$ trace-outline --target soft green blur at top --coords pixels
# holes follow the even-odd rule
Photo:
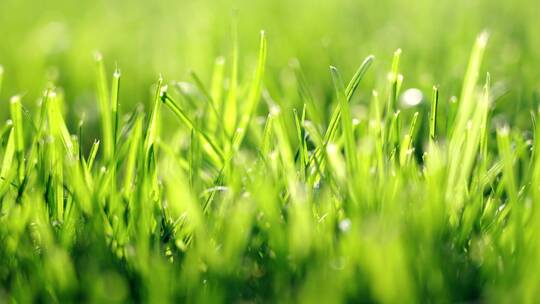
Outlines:
[[[0,5],[0,62],[5,68],[5,85],[0,97],[3,104],[10,95],[24,93],[23,103],[32,105],[50,80],[65,89],[68,102],[79,105],[90,113],[95,107],[95,78],[93,54],[96,50],[103,52],[110,74],[116,62],[122,71],[121,108],[131,110],[134,103],[148,101],[150,86],[161,73],[168,80],[186,80],[188,70],[196,70],[208,84],[212,64],[218,55],[230,58],[232,16],[237,14],[240,46],[240,79],[251,77],[257,50],[258,31],[263,29],[267,32],[269,43],[269,71],[266,82],[277,98],[292,80],[286,71],[291,58],[298,58],[307,75],[308,83],[322,104],[332,92],[328,68],[330,64],[338,66],[345,75],[350,75],[361,60],[368,54],[377,54],[376,77],[385,77],[393,50],[403,48],[402,70],[405,77],[404,88],[417,87],[428,93],[433,84],[440,84],[443,101],[458,92],[471,44],[477,34],[486,28],[492,36],[486,56],[485,70],[489,70],[494,80],[507,94],[497,102],[495,109],[504,109],[507,117],[534,104],[533,93],[539,89],[540,70],[536,68],[540,62],[540,36],[534,32],[540,27],[539,2],[535,0],[443,1],[420,0],[414,1],[381,0],[375,1],[332,0],[264,1],[237,0],[169,1],[72,1],[62,0],[40,1],[1,0]]]

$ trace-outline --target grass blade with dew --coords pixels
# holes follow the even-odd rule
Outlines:
[[[112,108],[113,128],[113,152],[115,155],[117,148],[118,131],[119,125],[119,98],[120,88],[121,72],[117,66],[113,74],[111,104]]]

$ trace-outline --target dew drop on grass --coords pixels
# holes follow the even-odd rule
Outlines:
[[[412,107],[419,105],[422,101],[423,100],[423,96],[422,92],[418,89],[414,88],[411,88],[407,90],[401,95],[400,101],[402,105],[403,106],[407,108]]]
[[[339,223],[339,229],[343,232],[348,232],[350,229],[352,224],[350,219],[347,218],[342,220]]]

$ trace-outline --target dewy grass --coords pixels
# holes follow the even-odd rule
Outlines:
[[[122,89],[130,77],[122,78],[117,67],[109,87],[106,62],[98,55],[96,72],[98,120],[71,130],[62,108],[71,106],[61,88],[49,84],[36,108],[23,95],[12,97],[9,106],[10,119],[0,131],[0,301],[6,298],[14,302],[330,302],[372,302],[395,303],[438,302],[534,302],[540,295],[537,278],[540,254],[539,217],[540,181],[539,124],[532,140],[511,125],[492,127],[490,110],[495,98],[489,73],[482,88],[481,63],[488,36],[482,33],[474,45],[459,99],[453,99],[445,86],[433,87],[430,107],[402,108],[398,103],[406,69],[399,66],[408,59],[398,49],[387,69],[368,55],[346,86],[336,67],[327,76],[331,115],[326,115],[308,80],[320,75],[305,75],[298,61],[291,63],[291,91],[275,92],[265,82],[274,77],[266,67],[269,44],[261,31],[258,57],[251,78],[239,79],[239,44],[235,37],[230,65],[221,57],[216,59],[209,83],[192,71],[192,82],[179,86],[180,94],[168,89],[170,81],[160,77],[154,87],[149,109],[121,113]],[[361,82],[371,65],[390,71],[373,82]],[[101,125],[99,138],[86,138],[93,123]]]

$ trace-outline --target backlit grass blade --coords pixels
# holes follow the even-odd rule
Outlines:
[[[399,93],[399,90],[402,79],[402,77],[399,73],[399,65],[400,57],[402,52],[401,49],[397,49],[394,53],[392,62],[391,71],[389,75],[390,86],[390,90],[386,113],[389,115],[395,111],[397,106],[397,101]]]
[[[349,106],[348,101],[342,79],[338,71],[335,67],[330,67],[331,72],[333,81],[335,88],[338,101],[340,105],[341,111],[341,124],[345,140],[345,152],[347,165],[349,174],[354,174],[356,167],[356,146],[354,136],[352,123],[352,119]]]
[[[233,47],[232,51],[231,68],[229,83],[229,87],[228,94],[226,101],[224,105],[224,112],[223,116],[225,131],[231,139],[236,130],[238,111],[238,64],[239,66],[238,59],[239,54],[238,37],[237,18],[236,15],[233,17],[232,32],[232,39]]]
[[[350,102],[360,82],[371,65],[375,57],[371,55],[364,60],[353,76],[346,89],[345,90],[345,94],[348,102]],[[342,105],[338,103],[333,113],[327,130],[325,134],[325,144],[333,140],[337,130],[340,120],[341,113],[342,111],[341,107]]]
[[[116,148],[118,136],[119,120],[119,109],[118,111],[119,103],[120,82],[121,74],[118,66],[113,74],[111,103],[113,123],[113,153],[116,153]]]
[[[270,152],[271,147],[272,135],[272,129],[273,117],[270,113],[267,117],[263,131],[263,135],[261,148],[261,152],[263,156],[263,157],[267,157],[269,152]]]
[[[482,33],[476,40],[471,56],[464,80],[462,92],[457,113],[448,148],[449,158],[449,166],[447,190],[447,199],[453,201],[453,210],[454,214],[461,208],[465,194],[467,190],[467,181],[471,172],[479,148],[482,129],[482,125],[485,121],[486,112],[489,105],[487,100],[478,97],[476,89],[478,75],[482,58],[486,45],[488,37],[486,33]]]
[[[261,31],[260,36],[260,41],[258,63],[257,68],[255,73],[255,77],[252,83],[246,103],[243,107],[241,118],[239,124],[239,132],[240,132],[237,146],[233,150],[233,151],[237,150],[239,146],[242,142],[245,135],[250,122],[253,116],[258,104],[261,97],[262,85],[265,70],[267,51],[267,43],[264,31]]]
[[[439,95],[439,91],[437,86],[433,87],[432,99],[430,117],[430,121],[429,130],[430,140],[435,141],[436,137],[437,117],[438,111]]]
[[[497,145],[501,154],[503,169],[503,174],[504,178],[503,182],[507,193],[509,197],[510,204],[516,204],[518,199],[518,191],[516,182],[514,161],[514,157],[513,152],[511,148],[510,137],[510,131],[508,127],[503,127],[497,131]]]
[[[24,155],[25,151],[24,140],[24,129],[22,115],[22,107],[21,100],[20,96],[15,96],[11,98],[10,104],[10,108],[11,116],[13,124],[13,130],[15,138],[15,154],[16,162],[18,170],[17,169],[19,181],[21,183],[24,177],[25,159]]]
[[[125,197],[129,197],[132,193],[135,173],[136,172],[137,158],[142,146],[142,130],[143,120],[141,116],[137,116],[135,123],[131,133],[132,135],[130,140],[128,153],[125,168],[124,178],[123,185],[123,193]]]
[[[15,167],[11,165],[13,164],[16,152],[15,137],[16,137],[15,132],[13,128],[11,128],[8,139],[6,147],[3,154],[2,165],[0,172],[1,183],[3,184],[7,183],[8,185],[11,181],[7,179],[10,170],[13,170]]]
[[[414,151],[413,150],[414,135],[417,122],[419,114],[418,112],[415,112],[407,134],[405,136],[400,145],[400,155],[399,159],[402,166],[409,162]]]
[[[336,133],[341,116],[341,105],[339,101],[332,115],[327,129],[324,135],[324,141],[322,146],[318,146],[315,151],[311,156],[309,164],[312,165],[316,162],[321,166],[320,170],[324,171],[324,161],[320,159],[315,160],[315,158],[322,158],[325,152],[327,146],[329,142],[333,140]],[[345,90],[346,97],[349,103],[355,91],[363,77],[369,68],[375,57],[371,55],[365,59],[355,73],[353,77]],[[316,174],[311,177],[311,180],[316,180],[319,174]]]
[[[452,134],[456,133],[460,134],[465,130],[467,122],[471,117],[474,109],[475,104],[473,100],[478,78],[480,67],[487,43],[489,35],[485,32],[484,32],[478,36],[474,45],[469,61],[463,83],[461,94],[459,100],[459,106]]]
[[[224,161],[224,153],[210,137],[207,133],[200,129],[201,128],[196,127],[192,120],[188,117],[183,109],[168,95],[166,91],[162,91],[161,98],[162,101],[190,130],[195,130],[198,134],[202,136],[211,149],[214,154],[219,157],[219,161]]]
[[[161,105],[161,97],[164,90],[162,77],[160,77],[157,82],[155,96],[154,94],[153,106],[148,124],[144,141],[144,150],[146,155],[149,156],[150,150],[153,146],[158,136],[159,128],[159,121]]]
[[[109,98],[109,91],[103,58],[101,54],[97,53],[95,57],[96,65],[96,73],[97,85],[98,101],[100,113],[102,134],[103,138],[103,145],[104,159],[107,161],[111,160],[113,153],[113,132],[114,134],[113,126],[111,101]]]

